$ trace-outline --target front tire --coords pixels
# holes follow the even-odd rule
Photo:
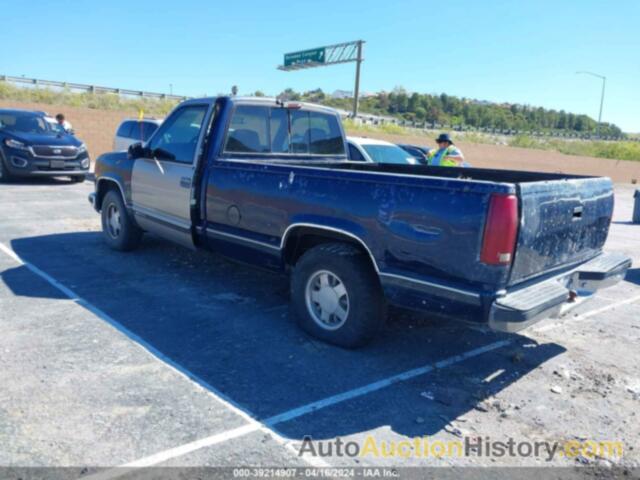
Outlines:
[[[360,250],[348,244],[342,243],[328,243],[312,248],[303,255],[296,264],[291,277],[291,295],[292,307],[300,327],[313,336],[332,344],[347,348],[356,348],[364,345],[372,339],[383,325],[386,314],[386,307],[379,281],[369,260]]]
[[[70,177],[72,182],[75,183],[82,183],[85,181],[86,177],[85,175],[75,175],[77,176],[72,176]]]
[[[112,249],[122,251],[129,251],[137,248],[141,240],[143,232],[132,220],[127,211],[121,196],[116,190],[110,190],[105,196],[102,202],[102,208],[101,213],[103,236],[106,242]]]
[[[2,156],[0,154],[0,183],[7,183],[11,182],[12,178],[10,174],[4,164],[4,160]]]

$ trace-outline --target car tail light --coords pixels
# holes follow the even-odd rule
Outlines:
[[[490,199],[487,217],[485,225],[481,255],[481,262],[491,265],[507,265],[511,263],[513,259],[518,228],[518,201],[516,195],[493,194]]]

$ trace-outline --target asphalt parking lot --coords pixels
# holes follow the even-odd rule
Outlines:
[[[640,462],[639,446],[640,366],[638,355],[640,323],[640,226],[630,224],[633,190],[625,185],[616,188],[616,210],[607,248],[631,254],[635,263],[626,280],[559,320],[547,320],[517,335],[502,334],[394,310],[383,334],[364,350],[348,351],[314,341],[300,331],[288,314],[287,279],[228,261],[216,255],[189,251],[147,235],[137,253],[111,252],[101,240],[98,217],[86,200],[93,185],[41,180],[0,186],[0,459],[0,466],[85,467],[81,475],[118,476],[117,466],[433,466],[452,465],[581,467],[587,465],[637,467]],[[526,457],[398,458],[298,455],[301,439],[363,441],[369,435],[386,442],[426,436],[450,441],[469,435],[505,439],[557,441],[594,439],[623,441],[625,448],[622,458],[554,458]]]

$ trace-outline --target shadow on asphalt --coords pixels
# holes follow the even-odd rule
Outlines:
[[[288,284],[286,278],[227,261],[218,255],[188,251],[147,235],[136,253],[111,252],[96,231],[24,238],[12,241],[13,251],[83,297],[178,365],[200,378],[260,421],[294,408],[335,395],[408,370],[435,363],[500,340],[510,340],[509,345],[376,392],[276,426],[283,435],[297,440],[308,434],[317,439],[346,435],[384,426],[404,435],[434,435],[452,420],[473,408],[479,401],[500,391],[565,349],[556,343],[539,345],[524,336],[500,334],[402,311],[393,313],[384,331],[369,346],[352,352],[315,341],[302,333],[288,313]],[[29,282],[24,266],[2,272],[2,281],[18,296],[60,298],[59,292],[43,288],[40,282]]]
[[[23,186],[51,185],[75,185],[76,182],[71,181],[69,177],[61,176],[59,177],[18,177],[12,178],[8,182],[4,183],[0,183],[0,185]]]

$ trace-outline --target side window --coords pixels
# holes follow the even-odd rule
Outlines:
[[[239,105],[236,108],[231,119],[224,150],[225,152],[240,153],[270,153],[269,122],[269,107]]]
[[[365,159],[358,149],[354,145],[350,144],[348,144],[349,154],[349,160],[354,161],[365,161]]]
[[[334,155],[344,155],[344,143],[341,130],[336,116],[310,111],[309,150],[311,154]]]
[[[151,150],[162,149],[172,160],[183,163],[192,163],[195,155],[195,151],[205,115],[208,107],[204,105],[194,105],[192,106],[186,106],[174,112],[162,125],[159,129],[158,134],[154,136],[149,146]]]
[[[131,128],[134,122],[128,121],[124,121],[120,126],[117,131],[116,135],[120,137],[123,137],[128,138],[132,137],[131,131],[132,129]]]

